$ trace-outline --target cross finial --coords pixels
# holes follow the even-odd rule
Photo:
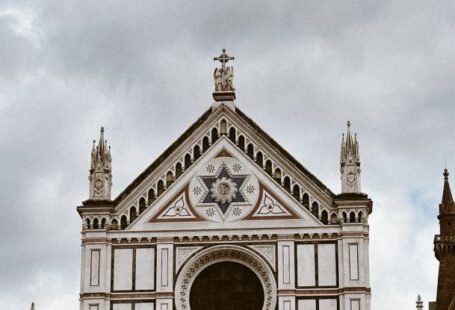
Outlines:
[[[222,54],[220,56],[216,57],[214,57],[214,61],[220,61],[222,64],[222,68],[224,71],[225,67],[225,64],[230,60],[234,60],[234,57],[231,57],[226,54],[226,50],[224,49],[222,49]]]

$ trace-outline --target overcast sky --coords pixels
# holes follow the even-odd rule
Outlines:
[[[113,153],[114,197],[141,172],[211,105],[213,59],[224,47],[235,59],[236,104],[312,172],[335,192],[339,193],[339,144],[348,119],[358,134],[362,164],[362,188],[374,201],[374,211],[370,218],[371,232],[370,240],[372,309],[415,309],[416,294],[421,293],[425,302],[435,299],[438,266],[433,254],[433,236],[438,233],[437,210],[441,197],[444,163],[455,173],[455,84],[455,1],[282,1],[54,1],[0,1],[0,234],[0,310],[27,309],[34,300],[39,310],[79,310],[80,246],[81,221],[75,207],[88,197],[88,174],[92,139],[98,138],[100,126],[104,126]]]

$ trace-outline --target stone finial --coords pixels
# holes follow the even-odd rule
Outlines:
[[[35,304],[36,303],[32,302],[30,310],[36,310],[35,308]]]
[[[418,310],[422,310],[423,308],[423,302],[421,298],[420,293],[417,298],[416,305],[416,309]]]
[[[235,89],[233,83],[234,74],[234,70],[232,66],[226,66],[226,63],[230,60],[234,60],[234,57],[228,56],[225,49],[223,49],[221,55],[217,57],[214,57],[214,60],[221,62],[221,68],[216,68],[214,72],[214,79],[215,89],[213,93],[213,96],[216,102],[232,102],[236,99],[235,93]]]
[[[349,120],[347,123],[347,130],[346,135],[342,134],[342,139],[340,155],[341,177],[342,189],[342,193],[361,193],[360,172],[360,165],[359,144],[357,140],[357,134],[355,134],[353,139],[351,132],[351,123]]]
[[[91,155],[91,161],[89,181],[90,181],[90,190],[89,199],[96,200],[111,200],[112,174],[112,159],[110,149],[104,136],[104,127],[101,127],[100,132],[100,136],[97,147],[95,146],[96,142],[94,139]]]

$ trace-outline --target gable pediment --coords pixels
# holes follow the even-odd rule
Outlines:
[[[223,136],[205,153],[175,182],[130,226],[127,230],[172,230],[177,227],[190,229],[203,227],[222,228],[229,222],[229,227],[247,228],[267,226],[284,226],[290,223],[294,226],[321,226],[319,220],[306,209],[287,192],[272,178],[256,165],[246,154],[242,152],[227,137]]]

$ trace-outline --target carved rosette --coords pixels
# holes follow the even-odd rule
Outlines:
[[[262,310],[274,310],[276,306],[277,292],[275,279],[273,273],[267,263],[259,256],[250,250],[239,246],[224,245],[212,247],[200,253],[194,257],[184,265],[176,281],[175,296],[175,304],[177,310],[190,310],[190,302],[189,298],[192,285],[194,281],[202,270],[216,263],[223,262],[236,262],[244,265],[252,270],[258,277],[262,285],[264,292],[264,301]]]

